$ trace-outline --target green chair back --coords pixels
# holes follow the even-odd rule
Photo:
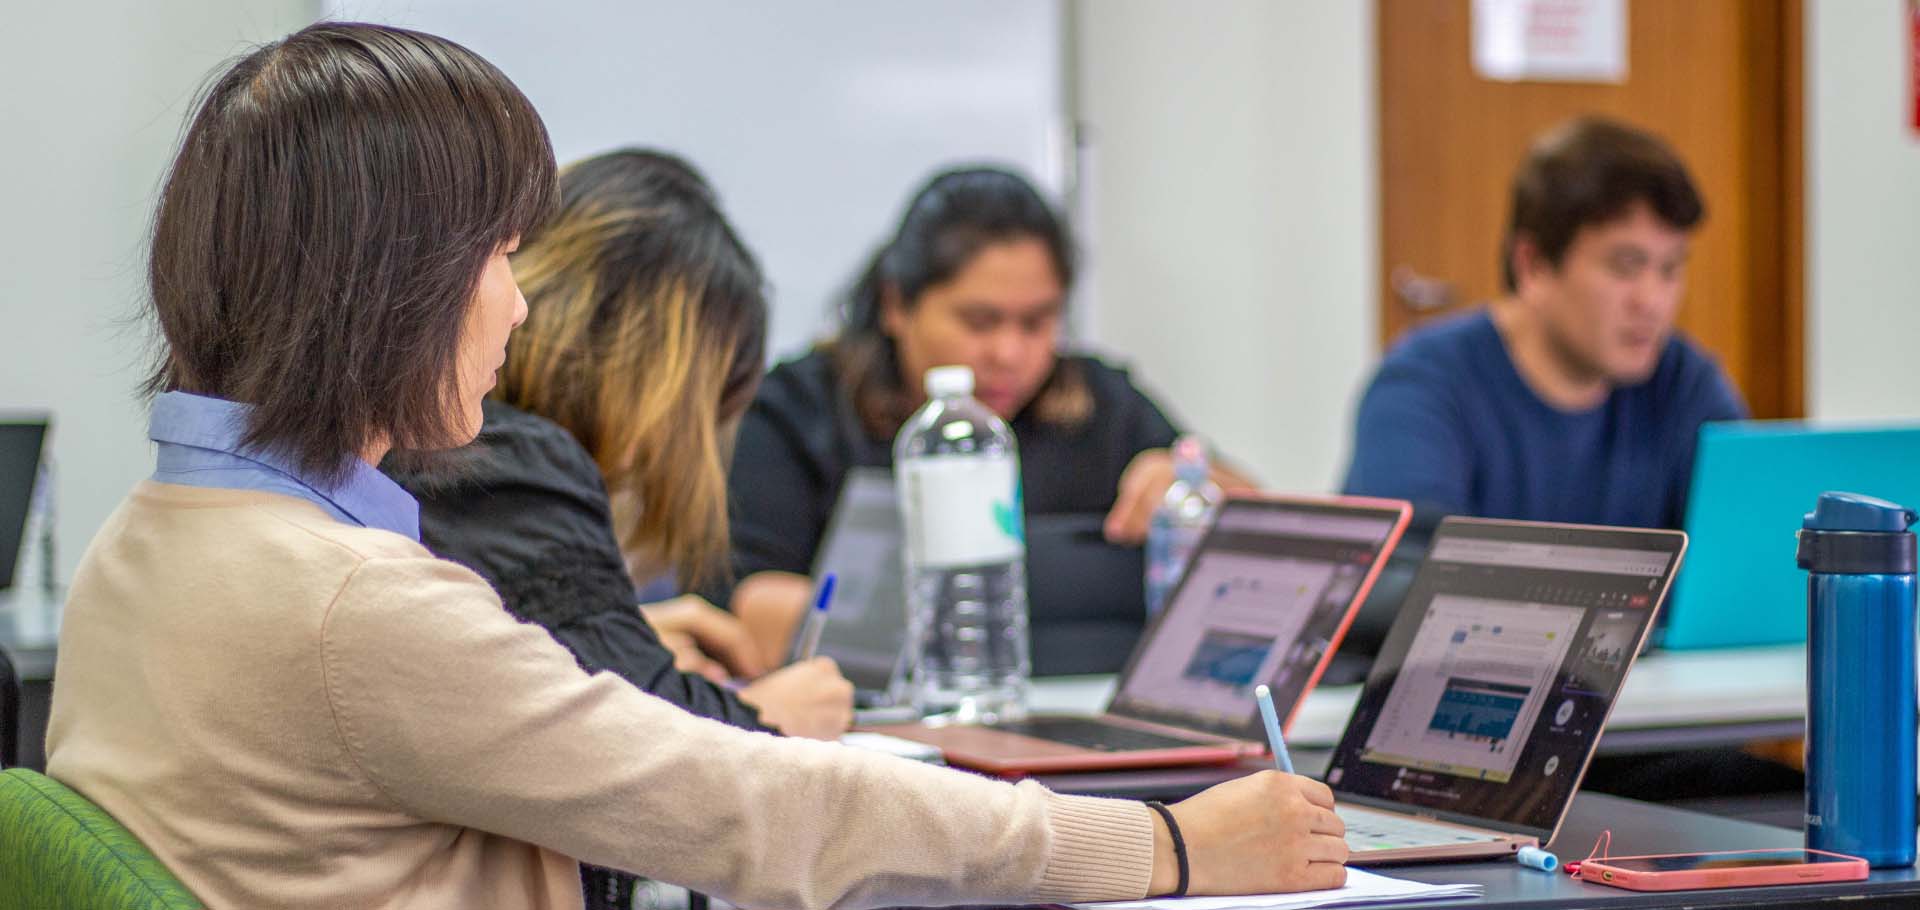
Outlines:
[[[0,910],[191,910],[204,907],[131,832],[104,811],[59,782],[27,769],[17,768],[0,771]]]

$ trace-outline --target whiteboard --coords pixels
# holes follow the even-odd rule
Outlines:
[[[325,0],[328,18],[378,22],[424,30],[462,43],[499,66],[529,97],[546,122],[561,164],[621,146],[646,145],[682,154],[705,172],[746,243],[757,254],[769,279],[772,311],[769,355],[778,359],[795,353],[829,331],[835,299],[896,223],[911,191],[938,167],[989,160],[1027,172],[1057,203],[1067,180],[1069,155],[1064,78],[1064,0],[968,0],[959,3],[858,0],[813,3],[557,0],[541,3],[459,0]]]

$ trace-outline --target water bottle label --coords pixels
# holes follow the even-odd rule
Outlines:
[[[1018,559],[1024,555],[1023,513],[1015,459],[1007,455],[949,455],[913,459],[901,469],[902,493],[907,519],[907,546],[916,565],[929,568],[975,565]]]

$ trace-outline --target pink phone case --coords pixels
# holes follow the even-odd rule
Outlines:
[[[1638,891],[1667,891],[1864,880],[1869,875],[1869,866],[1864,859],[1809,849],[1807,852],[1845,860],[1838,862],[1776,865],[1729,869],[1688,870],[1660,872],[1622,869],[1611,864],[1617,861],[1655,859],[1677,856],[1722,856],[1748,854],[1760,851],[1725,851],[1690,854],[1649,855],[1582,860],[1578,875],[1581,880]]]

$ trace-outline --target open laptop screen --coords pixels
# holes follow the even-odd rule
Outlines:
[[[21,416],[0,414],[0,589],[12,586],[42,454],[43,443],[49,423],[44,416]]]
[[[848,472],[812,571],[816,586],[829,572],[836,576],[835,593],[828,621],[821,636],[818,653],[835,659],[846,678],[860,691],[871,694],[892,692],[903,669],[902,645],[907,626],[900,562],[901,525],[891,474],[884,470],[856,468]]]
[[[1287,712],[1314,681],[1325,657],[1343,632],[1358,593],[1371,578],[1385,548],[1402,526],[1404,513],[1396,504],[1354,505],[1309,501],[1234,499],[1225,502],[1164,610],[1146,633],[1119,682],[1111,713],[1242,739],[1261,739],[1252,689],[1267,683],[1281,712]]]
[[[1691,538],[1691,551],[1665,614],[1665,635],[1656,629],[1656,641],[1670,649],[1804,642],[1807,631],[1805,574],[1791,557],[1791,534],[1824,491],[1844,489],[1915,507],[1920,499],[1920,425],[1808,425],[1799,421],[1709,423],[1701,428],[1684,525]]]
[[[1609,712],[1685,548],[1681,533],[1451,519],[1443,523],[1366,683],[1326,779],[1340,793],[1364,796],[1530,833],[1553,830],[1585,769]]]

